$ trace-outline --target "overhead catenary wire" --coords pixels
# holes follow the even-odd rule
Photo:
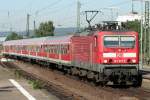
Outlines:
[[[72,2],[60,8],[55,8],[55,10],[51,10],[44,13],[41,15],[47,15],[51,13],[55,14],[56,13],[61,13],[59,12],[66,10],[70,8],[72,8],[72,7],[74,4],[74,2]],[[38,15],[40,15],[39,13]],[[62,9],[63,9],[64,10],[62,10]]]
[[[42,8],[37,10],[35,13],[36,14],[38,14],[43,11],[56,5],[59,3],[61,3],[59,2],[63,0],[58,0]]]
[[[124,1],[114,4],[108,6],[108,7],[117,6],[121,6],[125,4],[130,3],[131,0],[128,0]]]
[[[65,9],[70,9],[70,7],[75,8],[71,6],[76,4],[75,3],[74,1],[69,4],[66,5],[62,7],[62,6],[57,7],[57,5],[63,0],[57,0],[56,2],[56,0],[52,2],[46,6],[36,10],[30,14],[32,17],[32,18],[36,16],[37,20],[41,17],[44,16],[46,16],[51,13],[50,17],[54,16],[54,14],[59,13],[56,15],[60,16],[62,13],[60,15],[60,12],[64,12]],[[112,7],[115,6],[121,6],[128,3],[128,2],[132,0],[125,0],[127,1],[122,1],[115,4],[110,5],[108,5]],[[82,8],[86,8],[88,3],[89,5],[90,3],[90,1],[86,1],[88,2],[81,2],[82,6]],[[69,14],[70,18],[69,16],[69,18],[65,18],[65,23],[67,20],[71,20],[71,18],[73,17],[73,18],[77,17],[75,16],[73,14]],[[34,5],[33,1],[32,3],[31,1],[26,7],[29,5],[30,7],[30,5]],[[38,13],[38,15],[37,16],[34,14]],[[53,9],[48,9],[52,7],[53,7]],[[72,17],[70,15],[72,15],[73,15]],[[18,22],[17,19],[16,22]],[[11,18],[13,17],[12,15]]]

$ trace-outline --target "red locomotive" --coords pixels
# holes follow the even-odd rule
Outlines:
[[[3,55],[6,57],[14,57],[20,59],[28,59],[33,62],[39,62],[48,64],[51,68],[51,64],[56,65],[58,65],[56,67],[60,68],[64,71],[74,75],[77,75],[81,77],[85,77],[96,82],[96,83],[100,83],[103,85],[107,84],[109,82],[114,82],[112,83],[116,85],[123,84],[132,84],[137,87],[142,85],[142,76],[140,72],[139,71],[139,50],[138,33],[133,31],[121,31],[123,30],[111,31],[98,30],[96,31],[90,32],[90,34],[86,35],[74,35],[70,36],[52,37],[46,37],[29,39],[15,40],[11,41],[7,41],[3,43]]]

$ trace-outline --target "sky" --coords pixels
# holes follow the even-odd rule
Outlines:
[[[13,32],[14,31],[22,31],[26,30],[26,20],[27,14],[30,14],[30,29],[33,29],[33,22],[35,19],[36,23],[36,27],[38,27],[41,22],[45,22],[50,20],[53,21],[55,27],[76,27],[77,0],[1,0],[0,5],[0,31],[9,31],[11,28]],[[104,20],[110,20],[111,18],[111,12],[109,8],[111,7],[115,8],[113,11],[113,17],[114,21],[117,15],[121,15],[128,14],[130,11],[131,13],[131,0],[79,0],[81,4],[81,26],[83,27],[87,25],[86,21],[85,20],[85,15],[84,11],[89,10],[99,10],[103,12],[98,14],[98,15],[93,22],[93,24],[99,23]],[[139,2],[135,2],[134,6],[135,10],[139,12],[140,6],[139,7],[140,3]]]

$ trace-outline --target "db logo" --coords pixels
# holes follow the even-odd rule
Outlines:
[[[119,53],[115,56],[119,57],[123,57],[123,54],[121,53]]]

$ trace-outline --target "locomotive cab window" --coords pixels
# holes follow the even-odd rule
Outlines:
[[[104,36],[104,46],[107,47],[122,47],[125,48],[123,47],[128,48],[134,48],[135,44],[135,37],[133,36]]]
[[[118,47],[119,45],[119,37],[117,36],[105,36],[104,39],[104,46],[109,47]]]
[[[135,45],[135,37],[131,36],[121,36],[120,39],[120,46],[123,47],[129,47],[133,48]]]

